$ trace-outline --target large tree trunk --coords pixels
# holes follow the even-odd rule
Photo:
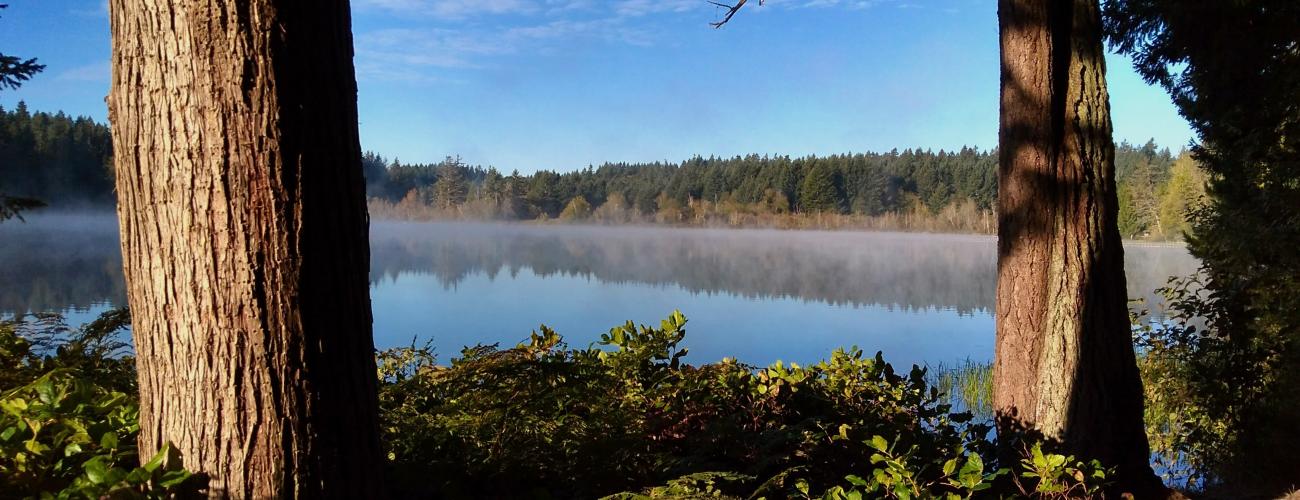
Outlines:
[[[1160,487],[1149,465],[1149,450],[1143,422],[1143,395],[1131,339],[1121,241],[1117,225],[1118,204],[1114,176],[1114,152],[1097,0],[1000,0],[999,9],[1002,66],[999,189],[999,275],[996,311],[995,403],[1001,440],[1014,452],[1016,438],[1023,433],[1056,442],[1061,449],[1084,458],[1095,458],[1118,468],[1122,488],[1151,492]]]
[[[244,498],[295,497],[373,497],[378,490],[380,460],[368,278],[368,229],[359,146],[349,6],[346,0],[185,0],[157,1],[111,0],[113,82],[109,103],[113,134],[122,247],[138,366],[141,403],[141,452],[146,458],[166,442],[175,446],[187,468],[211,475],[212,496]]]

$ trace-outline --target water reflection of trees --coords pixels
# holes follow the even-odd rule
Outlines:
[[[697,293],[730,293],[749,297],[814,299],[834,304],[875,305],[913,309],[932,307],[952,309],[965,313],[986,311],[992,308],[995,288],[995,249],[992,240],[984,237],[880,233],[752,231],[644,228],[500,226],[468,224],[432,224],[380,223],[372,231],[372,280],[392,279],[407,272],[432,274],[448,288],[481,271],[494,278],[503,271],[513,275],[525,267],[542,276],[559,275],[584,277],[605,282],[680,286]],[[1163,283],[1168,275],[1190,272],[1196,263],[1180,249],[1167,247],[1136,247],[1130,250],[1130,295],[1138,296]]]
[[[65,310],[70,309],[82,310],[104,303],[125,304],[125,291],[116,224],[112,216],[75,217],[69,216],[28,217],[28,222],[9,221],[0,226],[0,314]]]
[[[435,275],[444,286],[452,287],[479,271],[493,278],[527,269],[541,276],[574,276],[606,282],[678,286],[697,293],[725,293],[757,298],[792,298],[842,304],[912,308],[939,307],[967,313],[986,311],[992,308],[995,285],[995,250],[991,238],[962,236],[875,233],[710,230],[691,229],[449,224],[375,223],[372,233],[372,280],[394,279],[403,272]],[[23,223],[0,224],[0,313],[77,309],[105,303],[125,304],[116,226],[111,216],[95,217],[42,217]],[[1192,272],[1196,262],[1179,248],[1134,246],[1127,249],[1129,296],[1147,296],[1169,276]]]

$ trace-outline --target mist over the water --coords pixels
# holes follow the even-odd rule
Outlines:
[[[25,222],[13,218],[0,225],[0,314],[7,316],[17,313],[99,311],[111,306],[125,304],[126,298],[116,217],[108,213],[88,213],[84,214],[25,215]]]
[[[676,307],[691,317],[686,343],[695,362],[703,362],[738,353],[743,360],[761,364],[780,359],[809,363],[827,355],[834,346],[858,345],[869,351],[881,350],[897,362],[945,362],[963,358],[988,359],[992,354],[993,306],[996,278],[996,240],[985,236],[847,232],[385,222],[371,224],[371,275],[376,342],[380,348],[408,344],[413,338],[432,339],[444,358],[466,344],[499,342],[513,345],[541,322],[556,328],[574,345],[585,345],[613,325],[629,319],[652,324]],[[0,225],[0,314],[71,310],[74,323],[125,300],[115,218],[110,215],[44,215]],[[1152,292],[1171,276],[1191,274],[1198,264],[1181,246],[1130,244],[1125,248],[1129,296],[1158,303]]]

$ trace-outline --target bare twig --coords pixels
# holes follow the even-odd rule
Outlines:
[[[707,0],[711,4],[728,9],[728,11],[723,19],[717,22],[709,23],[716,28],[720,28],[724,25],[746,4],[748,0],[736,0],[735,5],[729,5],[711,0]],[[759,0],[759,5],[762,6],[765,0]]]

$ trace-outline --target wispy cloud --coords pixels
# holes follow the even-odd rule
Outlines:
[[[111,68],[108,61],[101,61],[80,66],[69,68],[60,72],[56,77],[57,80],[66,81],[89,82],[105,83],[109,82],[111,74]]]
[[[494,58],[523,53],[547,53],[553,43],[583,38],[639,46],[651,45],[653,37],[650,33],[626,26],[619,18],[605,18],[581,21],[563,19],[538,24],[492,29],[457,29],[439,28],[417,29],[384,29],[361,34],[356,37],[357,71],[362,79],[427,83],[457,80],[446,76],[455,72],[493,67]]]
[[[677,13],[708,7],[709,3],[699,0],[620,0],[615,5],[614,12],[621,16],[628,17],[634,17],[646,15],[672,12]]]
[[[70,9],[69,11],[72,15],[87,17],[107,17],[109,9],[107,0],[100,0],[97,5],[89,7],[84,6]]]
[[[541,4],[534,0],[361,0],[357,3],[362,7],[375,8],[408,15],[413,14],[445,19],[460,19],[482,15],[495,15],[512,14],[529,15],[541,11]]]
[[[857,10],[870,8],[889,3],[897,3],[897,0],[766,0],[766,6],[776,8],[790,8],[794,9],[805,8],[841,8],[853,10]]]
[[[457,80],[446,76],[461,72],[494,67],[503,57],[520,54],[551,54],[563,43],[580,40],[637,46],[652,46],[664,39],[663,28],[647,18],[654,16],[671,16],[689,13],[708,13],[712,7],[707,0],[358,0],[357,5],[363,9],[377,9],[382,19],[393,15],[394,24],[428,26],[423,28],[390,28],[358,33],[356,41],[358,75],[364,79],[429,83]],[[804,8],[835,8],[860,9],[898,0],[766,0],[766,7],[757,10]]]

